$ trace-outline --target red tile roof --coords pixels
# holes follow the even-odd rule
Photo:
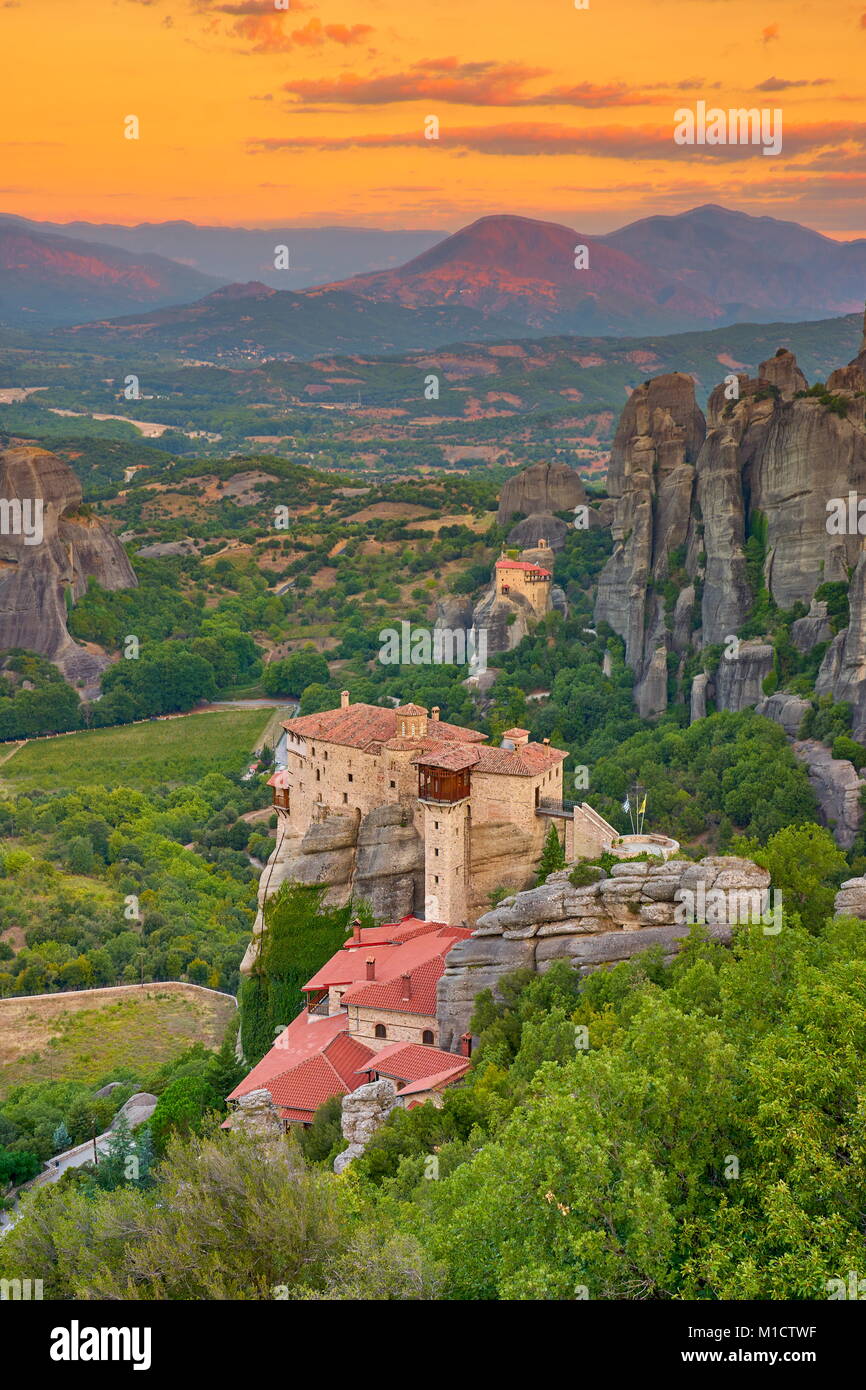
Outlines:
[[[432,1017],[436,1015],[436,985],[445,968],[444,956],[440,955],[407,972],[409,980],[409,998],[404,997],[404,979],[402,974],[380,981],[361,981],[344,992],[343,1001],[344,1006],[353,1005],[377,1008]]]
[[[229,1099],[235,1099],[262,1087],[269,1091],[283,1118],[308,1121],[317,1107],[333,1096],[347,1094],[358,1086],[357,1071],[374,1055],[370,1048],[347,1034],[348,1020],[345,1012],[324,1020],[312,1019],[304,1012],[290,1026],[262,1060],[230,1094]]]
[[[410,761],[414,764],[454,771],[463,770],[472,767],[477,763],[480,750],[475,747],[457,746],[442,746],[429,752],[420,751]]]
[[[472,934],[468,929],[435,924],[434,931],[408,930],[404,939],[374,945],[362,940],[361,946],[351,949],[342,948],[302,987],[306,991],[315,991],[342,984],[350,985],[366,980],[366,960],[371,956],[375,963],[375,980],[382,982],[412,970],[423,962],[446,954],[454,942]],[[344,945],[352,947],[351,940]]]
[[[306,715],[285,722],[283,726],[286,730],[306,737],[363,749],[372,744],[385,743],[399,736],[402,722],[409,710],[419,714],[426,713],[420,706],[409,706],[401,710],[358,703],[343,708]],[[432,725],[435,730],[435,742],[466,742],[483,741],[486,736],[478,731],[451,725],[440,720],[429,720],[428,725],[428,736]],[[417,746],[417,741],[407,740],[409,746]]]
[[[430,1075],[404,1085],[400,1092],[401,1096],[416,1094],[429,1090],[438,1090],[457,1079],[465,1073],[469,1066],[469,1059],[459,1057],[455,1057],[455,1065],[444,1069],[436,1074]]]
[[[514,750],[484,747],[478,749],[478,759],[473,769],[473,773],[491,773],[501,775],[535,776],[545,772],[558,765],[568,757],[568,753],[543,744],[528,743]]]
[[[373,1071],[393,1079],[412,1083],[429,1082],[441,1079],[444,1074],[462,1075],[470,1065],[469,1059],[437,1048],[420,1044],[396,1042],[374,1053],[369,1063],[362,1066],[359,1071],[366,1073]]]
[[[523,561],[518,561],[507,559],[501,559],[496,562],[495,569],[503,569],[518,570],[528,572],[533,572],[540,576],[551,577],[550,571],[536,564]]]

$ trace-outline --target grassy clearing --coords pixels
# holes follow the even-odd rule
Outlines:
[[[33,789],[68,790],[87,785],[126,786],[146,790],[162,783],[187,784],[213,771],[234,774],[242,772],[274,711],[267,709],[221,710],[137,724],[83,732],[31,741],[2,766],[1,784],[8,793]]]
[[[0,1000],[0,1100],[15,1085],[27,1082],[73,1079],[95,1084],[113,1067],[128,1066],[144,1073],[175,1058],[197,1040],[214,1049],[218,1048],[235,1010],[235,1001],[229,996],[211,995],[184,984],[160,984],[120,989],[97,990],[44,997]]]

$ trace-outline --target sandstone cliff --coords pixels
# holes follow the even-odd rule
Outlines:
[[[759,366],[757,379],[742,376],[717,386],[709,398],[706,422],[695,404],[692,379],[677,374],[658,378],[633,392],[623,412],[612,449],[608,486],[616,507],[613,525],[614,551],[600,578],[595,612],[626,641],[626,659],[636,674],[635,697],[639,713],[651,717],[666,708],[667,667],[672,653],[682,661],[687,648],[723,643],[742,628],[754,604],[755,546],[762,561],[762,583],[780,609],[790,610],[797,601],[809,606],[809,615],[793,625],[792,641],[801,652],[831,638],[826,607],[814,599],[821,583],[851,580],[849,628],[832,639],[815,689],[854,704],[856,738],[866,733],[866,563],[859,534],[828,534],[827,501],[866,492],[866,320],[863,347],[855,361],[830,376],[824,394],[806,394],[808,385],[792,354],[783,348]],[[773,653],[759,640],[722,659],[714,675],[693,690],[693,716],[704,714],[708,696],[722,709],[740,710],[762,699],[762,681],[772,667]],[[675,561],[679,591],[676,601],[663,588]]]
[[[496,990],[502,977],[520,968],[543,973],[554,960],[569,959],[581,973],[625,960],[652,946],[660,946],[671,956],[691,928],[683,922],[682,891],[724,894],[724,911],[707,912],[707,933],[715,939],[730,940],[733,923],[744,920],[742,893],[761,893],[769,887],[769,874],[748,860],[722,856],[698,861],[670,860],[665,863],[626,862],[614,866],[610,876],[584,887],[573,887],[565,870],[551,874],[544,885],[512,896],[478,919],[473,936],[455,944],[446,957],[445,971],[438,984],[437,1001],[441,1048],[454,1049],[469,1025],[477,994],[484,989]]]
[[[42,500],[42,538],[35,544],[5,525],[0,536],[0,648],[20,647],[40,653],[56,663],[66,677],[91,692],[105,661],[75,644],[66,627],[67,597],[73,602],[85,593],[91,577],[107,589],[130,587],[138,583],[121,543],[97,521],[83,513],[81,485],[72,470],[58,456],[28,443],[0,450],[0,498],[31,507]]]
[[[502,489],[497,517],[499,525],[508,525],[516,514],[527,518],[539,514],[552,515],[560,511],[571,511],[576,506],[586,502],[586,493],[579,474],[566,464],[541,462],[529,466],[508,479]]]

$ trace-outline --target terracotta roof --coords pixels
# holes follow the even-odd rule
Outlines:
[[[550,571],[536,564],[528,562],[505,559],[501,559],[496,562],[495,569],[505,569],[518,570],[526,572],[533,572],[540,576],[551,577]]]
[[[287,770],[278,770],[268,779],[267,786],[274,787],[281,789],[291,788],[291,783],[290,776]]]
[[[414,764],[450,770],[463,770],[473,766],[477,763],[480,750],[475,747],[458,745],[449,747],[445,746],[427,752],[421,751],[415,754],[410,761]]]
[[[427,715],[427,709],[413,703],[409,703],[395,708],[394,713],[401,715]]]
[[[302,716],[282,723],[286,730],[306,737],[363,749],[374,743],[385,743],[399,736],[402,719],[409,710],[422,714],[426,712],[419,706],[406,706],[402,710],[357,703],[347,707]],[[462,728],[438,720],[429,722],[435,725],[436,737],[435,742],[468,742],[483,741],[486,736],[478,731]]]
[[[374,1053],[369,1064],[358,1069],[363,1072],[375,1071],[384,1076],[412,1083],[441,1078],[444,1073],[462,1074],[468,1069],[469,1059],[437,1048],[421,1044],[396,1042]]]
[[[436,1016],[436,985],[445,968],[444,956],[440,955],[424,962],[413,969],[405,972],[409,978],[409,998],[404,997],[405,982],[402,973],[381,981],[360,981],[343,994],[343,1004],[377,1008],[432,1017]]]
[[[332,985],[366,982],[366,961],[371,955],[375,963],[375,975],[380,983],[406,972],[410,972],[425,961],[447,954],[454,942],[471,934],[467,929],[436,924],[436,929],[430,931],[412,930],[402,939],[375,944],[362,941],[361,946],[354,949],[340,949],[302,988],[309,991],[328,988]],[[351,941],[344,944],[351,947]]]
[[[530,731],[526,729],[516,727],[504,731],[503,737],[513,738],[522,737],[528,737]]]
[[[455,1056],[455,1065],[437,1073],[406,1084],[400,1091],[401,1097],[429,1090],[437,1090],[457,1079],[465,1073],[469,1066],[469,1059]]]
[[[357,1071],[374,1055],[370,1048],[347,1034],[348,1020],[345,1012],[322,1020],[311,1018],[305,1011],[289,1026],[262,1060],[230,1094],[229,1099],[236,1099],[262,1086],[269,1091],[283,1118],[308,1121],[319,1105],[332,1096],[346,1094],[357,1087]]]
[[[534,776],[544,772],[564,761],[568,753],[549,746],[535,743],[529,743],[513,750],[485,747],[478,749],[479,758],[472,770],[477,773],[491,773],[509,775]]]

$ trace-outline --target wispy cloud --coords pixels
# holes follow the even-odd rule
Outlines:
[[[549,69],[530,67],[520,63],[462,62],[453,56],[419,61],[402,72],[365,76],[345,72],[338,78],[296,79],[284,85],[284,90],[303,106],[383,105],[421,101],[500,107],[545,106],[575,106],[588,109],[666,104],[672,91],[707,89],[698,79],[668,85],[630,86],[625,83],[596,84],[591,82],[554,86],[535,92],[526,90],[526,83],[550,75]]]
[[[761,145],[676,146],[673,141],[673,121],[667,127],[627,126],[575,127],[551,123],[519,122],[485,126],[442,126],[439,141],[425,141],[421,129],[383,134],[368,134],[358,131],[343,135],[319,135],[257,138],[246,143],[251,154],[314,149],[325,152],[408,147],[472,152],[495,156],[580,155],[636,160],[664,160],[714,162],[746,159],[763,155]],[[850,157],[861,159],[866,146],[866,125],[829,122],[785,131],[784,144],[786,156],[826,151],[844,163]]]

